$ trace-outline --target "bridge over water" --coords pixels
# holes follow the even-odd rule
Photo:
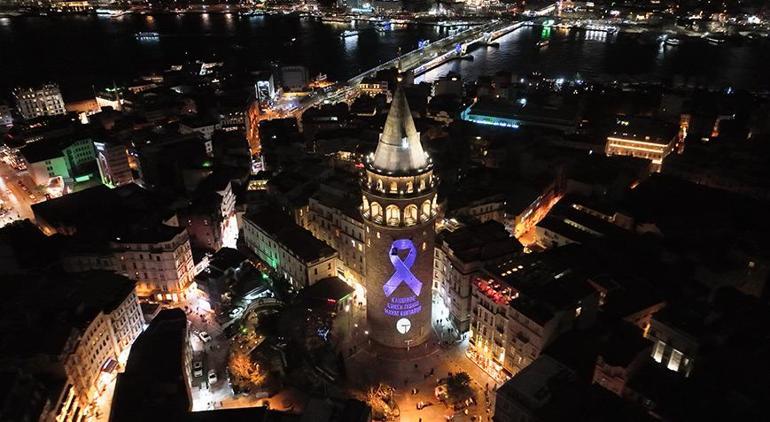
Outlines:
[[[449,61],[466,55],[470,49],[476,46],[489,44],[501,37],[531,23],[527,21],[515,21],[495,20],[486,24],[473,27],[438,40],[424,47],[416,49],[377,66],[351,78],[347,82],[334,85],[329,87],[322,93],[310,96],[293,112],[299,119],[305,110],[326,103],[343,101],[349,99],[357,94],[356,88],[364,79],[376,76],[377,72],[388,69],[397,68],[401,73],[412,72],[416,76],[424,73]]]

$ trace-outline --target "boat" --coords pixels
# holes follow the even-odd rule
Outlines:
[[[681,44],[681,40],[677,38],[667,38],[664,42],[665,45],[670,46],[678,46]]]
[[[350,37],[357,36],[359,33],[359,31],[355,30],[347,30],[340,34],[340,38],[344,39]]]
[[[714,36],[709,36],[705,37],[708,42],[715,45],[722,44],[726,41],[725,38]]]
[[[264,15],[264,11],[250,10],[248,11],[243,11],[239,12],[239,16],[242,17],[251,17],[260,16]]]
[[[327,23],[341,23],[350,24],[351,20],[350,19],[346,17],[329,16],[325,16],[321,18],[321,21]]]
[[[134,34],[136,39],[141,41],[150,40],[157,40],[160,38],[159,33],[155,32],[138,32]]]
[[[543,48],[547,47],[550,43],[550,41],[546,39],[547,40],[542,40],[536,43],[536,47],[539,48]]]
[[[96,13],[98,16],[115,17],[119,17],[124,15],[128,13],[128,11],[116,9],[112,9],[100,8],[101,9],[96,9]]]
[[[379,32],[388,32],[392,30],[392,22],[388,20],[385,21],[377,22],[376,29]]]

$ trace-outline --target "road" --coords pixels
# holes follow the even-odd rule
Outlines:
[[[185,307],[190,325],[190,341],[193,351],[193,362],[200,360],[203,364],[203,375],[196,377],[191,371],[190,376],[193,401],[193,410],[209,410],[222,407],[220,403],[232,397],[232,390],[229,383],[226,370],[230,343],[225,337],[221,326],[215,319],[215,314],[197,291],[192,291],[188,296]],[[207,332],[212,340],[207,342],[203,341],[199,333]],[[216,381],[209,383],[208,374],[212,369],[216,377]]]
[[[5,162],[0,159],[0,199],[10,210],[0,217],[0,227],[13,221],[20,219],[28,219],[33,220],[33,214],[30,206],[38,202],[43,199],[41,194],[35,192],[36,188],[30,176],[24,172],[19,173]],[[34,200],[31,195],[34,195]]]

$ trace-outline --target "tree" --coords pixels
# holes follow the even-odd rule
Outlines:
[[[464,401],[474,396],[473,391],[470,385],[471,378],[467,373],[463,372],[452,374],[447,380],[447,394],[451,402],[454,403]]]
[[[241,381],[258,387],[264,383],[266,376],[261,370],[259,364],[253,363],[247,355],[239,352],[234,352],[230,355],[229,366],[231,373]]]

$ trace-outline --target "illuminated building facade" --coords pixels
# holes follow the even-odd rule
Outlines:
[[[664,160],[674,149],[677,144],[678,136],[677,128],[646,118],[621,116],[616,121],[616,126],[611,135],[607,137],[605,152],[608,156],[621,155],[647,159],[651,161],[650,170],[654,172],[660,172]]]
[[[91,270],[110,270],[120,273],[137,282],[137,294],[141,297],[166,302],[176,302],[182,300],[195,275],[194,266],[189,236],[185,228],[162,224],[157,226],[131,230],[109,242],[108,249],[103,251],[72,251],[62,258],[63,268],[69,272],[79,272]]]
[[[695,327],[678,327],[676,323],[666,318],[674,311],[668,310],[652,317],[649,325],[645,331],[645,337],[654,342],[651,354],[653,360],[668,369],[689,376],[692,370],[701,345],[698,336],[690,332]]]
[[[64,101],[58,85],[56,84],[48,84],[34,88],[16,88],[13,92],[18,111],[24,119],[32,119],[38,117],[47,116],[62,115],[66,114]]]
[[[75,275],[62,274],[58,272],[42,275],[21,275],[11,282],[17,287],[6,292],[0,303],[0,308],[5,316],[3,346],[0,351],[0,359],[5,370],[14,369],[31,375],[43,382],[45,389],[36,397],[19,397],[31,402],[43,399],[48,403],[36,410],[39,416],[13,414],[0,414],[2,420],[76,421],[92,419],[98,399],[104,399],[104,391],[125,363],[130,348],[143,329],[144,320],[134,287],[135,283],[125,277],[104,271],[96,271]],[[0,406],[0,411],[7,408],[7,402]]]
[[[438,234],[435,252],[435,260],[434,281],[439,296],[448,310],[448,317],[454,328],[462,333],[466,332],[470,329],[471,307],[471,289],[472,279],[480,273],[483,265],[506,256],[514,255],[522,252],[522,245],[507,232],[503,224],[492,220],[479,224],[462,227],[452,231],[445,230]]]
[[[99,398],[102,388],[109,384],[111,375],[115,368],[124,364],[132,344],[142,331],[144,320],[136,293],[132,288],[130,293],[122,299],[116,307],[104,307],[83,330],[74,332],[64,351],[64,368],[77,403],[70,404],[84,407]],[[111,274],[104,277],[117,277]]]
[[[573,273],[556,252],[529,254],[506,260],[493,267],[488,267],[487,274],[475,278],[472,283],[471,302],[471,329],[468,356],[499,381],[504,381],[527,366],[540,355],[542,351],[562,333],[576,326],[581,327],[592,324],[598,311],[598,295],[585,278]]]
[[[271,210],[266,210],[243,216],[243,230],[245,243],[257,256],[285,278],[295,289],[301,289],[309,286],[320,280],[337,275],[338,254],[335,250],[324,242],[315,238],[310,232],[297,225],[288,217]]]
[[[129,163],[127,151],[126,147],[122,144],[105,142],[94,142],[94,146],[96,151],[96,159],[102,183],[107,186],[112,188],[133,182],[133,175]]]
[[[94,145],[90,137],[64,137],[57,139],[45,139],[28,145],[22,148],[21,152],[30,175],[36,184],[45,186],[49,184],[50,179],[60,177],[68,184],[88,180],[92,177],[92,164],[96,158]]]
[[[358,210],[358,196],[336,195],[331,192],[325,191],[321,191],[309,199],[307,228],[314,236],[335,248],[339,254],[339,261],[337,267],[337,276],[344,280],[362,285],[365,278],[365,253],[364,249],[365,231],[364,223]]]
[[[387,81],[380,81],[373,78],[364,78],[358,86],[358,89],[363,93],[373,97],[380,94],[383,94],[390,97],[390,93]]]
[[[394,96],[388,116],[375,153],[366,160],[362,190],[363,194],[361,210],[366,230],[366,259],[367,317],[372,339],[385,346],[395,348],[408,348],[427,342],[431,332],[431,299],[434,255],[436,196],[432,162],[422,148],[403,89],[399,86]]]

